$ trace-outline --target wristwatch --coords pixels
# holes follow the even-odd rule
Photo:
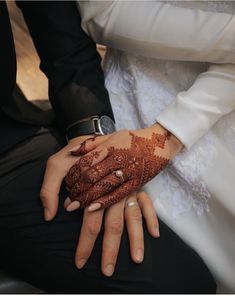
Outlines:
[[[69,140],[75,137],[92,134],[99,135],[105,135],[113,133],[116,130],[114,121],[108,116],[104,115],[100,117],[98,116],[92,116],[88,118],[81,120],[78,121],[74,123],[67,128],[67,140]]]

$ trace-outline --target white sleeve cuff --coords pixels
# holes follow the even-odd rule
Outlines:
[[[169,131],[179,139],[188,150],[195,142],[197,142],[200,138],[200,137],[206,133],[210,126],[209,122],[207,122],[206,117],[196,113],[192,106],[182,103],[178,96],[177,99],[165,110],[157,117],[157,122],[161,124],[163,127]]]
[[[165,128],[173,134],[184,144],[186,148],[189,148],[203,136],[223,115],[227,114],[235,109],[235,65],[232,64],[216,65],[215,64],[210,66],[209,70],[199,76],[193,85],[189,90],[178,94],[175,101],[170,105],[157,117],[157,121]]]

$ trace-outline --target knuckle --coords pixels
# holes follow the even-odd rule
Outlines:
[[[89,223],[87,226],[87,230],[89,234],[90,232],[90,235],[95,236],[97,236],[99,233],[101,229],[101,224],[97,222],[92,222],[94,223]]]
[[[48,195],[48,190],[47,192],[46,188],[41,188],[40,193],[40,197],[43,201],[44,200],[46,199]]]
[[[111,224],[107,226],[108,230],[113,234],[117,235],[121,235],[123,231],[123,223],[120,221],[112,221],[112,223],[109,223]]]
[[[85,182],[93,183],[93,182],[95,178],[96,174],[95,175],[96,171],[94,169],[90,169],[90,171],[86,170],[88,171],[83,172],[83,180],[87,181]]]
[[[57,157],[54,155],[53,155],[49,157],[47,161],[47,165],[51,166],[55,166],[57,163]]]

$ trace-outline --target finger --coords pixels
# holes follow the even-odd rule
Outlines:
[[[104,210],[94,212],[92,213],[88,212],[86,208],[84,211],[83,221],[81,230],[78,244],[75,257],[75,261],[76,265],[79,269],[83,267],[85,265],[91,254],[96,240],[99,234],[101,228]]]
[[[139,189],[136,186],[135,180],[129,180],[121,185],[121,186],[117,188],[110,193],[103,196],[95,200],[88,208],[89,211],[94,211],[101,208],[106,208],[116,203],[127,196]]]
[[[93,164],[91,168],[86,170],[83,174],[83,180],[88,182],[89,183],[93,184],[104,178],[106,176],[117,170],[122,168],[123,161],[118,161],[118,158],[108,154],[106,158],[102,161],[99,159],[95,165],[95,162],[93,162]]]
[[[90,152],[89,147],[87,147],[89,142],[93,142],[95,139],[94,135],[93,137],[87,138],[80,144],[75,146],[71,149],[70,148],[69,153],[75,156],[80,156],[76,162],[72,165],[67,174],[65,178],[65,181],[67,188],[68,191],[74,184],[78,179],[80,175],[80,168],[79,161],[82,155],[86,154],[86,153]]]
[[[71,190],[71,189],[79,179],[80,178],[83,180],[81,173],[91,168],[94,163],[101,161],[107,156],[107,151],[106,149],[104,150],[95,150],[87,154],[79,159],[70,169],[65,179],[66,184],[69,190]],[[87,190],[88,187],[89,189],[90,184],[87,181],[82,183],[83,187],[77,189],[81,191],[83,190]]]
[[[96,137],[88,140],[84,142],[83,146],[87,148],[83,148],[88,152],[89,151],[93,151],[90,153],[88,153],[84,156],[79,159],[74,166],[72,166],[67,175],[65,179],[66,184],[69,192],[71,188],[77,182],[80,177],[81,173],[91,168],[91,167],[105,159],[108,155],[108,151],[106,147],[102,147],[102,143],[106,141],[110,136],[99,136],[101,137]],[[89,187],[89,182],[86,182],[87,186],[85,187],[83,191],[87,190]],[[98,147],[100,148],[98,149],[94,149]],[[95,172],[95,174],[97,173],[99,172]]]
[[[126,200],[125,213],[125,219],[127,227],[128,235],[129,235],[130,249],[132,260],[137,263],[141,263],[143,261],[144,255],[144,236],[143,232],[142,215],[137,201],[135,197],[137,195],[134,193]],[[128,206],[129,203],[132,206]]]
[[[64,179],[66,186],[68,191],[72,190],[71,189],[74,185],[79,179],[80,175],[80,171],[79,162],[78,160],[69,170]]]
[[[77,182],[70,192],[70,199],[80,201],[82,207],[86,207],[87,206],[93,201],[95,201],[101,197],[113,191],[119,186],[130,179],[130,175],[128,171],[128,169],[123,169],[122,171],[122,175],[123,176],[119,177],[114,173],[113,173],[103,178],[103,179],[96,183],[88,189],[83,193],[80,194],[80,190],[79,192],[78,189],[86,187],[86,183],[83,181]]]
[[[96,164],[104,160],[107,156],[108,155],[108,151],[106,147],[101,146],[96,149],[88,153],[82,157],[81,157],[79,161],[79,165],[81,173],[82,173]]]
[[[59,191],[65,175],[65,173],[62,169],[58,168],[58,164],[57,163],[52,156],[48,161],[47,164],[43,182],[40,192],[40,198],[42,202],[44,209],[44,217],[46,221],[52,220],[55,216],[57,211],[59,198]]]
[[[154,236],[160,236],[159,229],[159,224],[155,209],[152,201],[146,192],[142,191],[139,191],[137,195],[138,202],[141,209],[144,217],[146,221],[147,226],[149,233],[153,235]]]
[[[95,136],[95,135],[85,140],[84,142],[70,150],[70,153],[71,151],[72,155],[77,156],[83,155],[93,150],[103,143],[104,142],[110,137],[110,135],[100,136]],[[81,147],[82,146],[84,147]]]
[[[109,276],[113,274],[115,267],[120,246],[121,237],[123,232],[124,224],[124,205],[125,201],[123,200],[109,208],[106,212],[105,217],[105,228],[103,241],[102,254],[102,258],[101,269],[104,275]]]
[[[88,149],[89,145],[88,142],[93,142],[95,140],[95,136],[91,136],[93,137],[90,137],[86,139],[80,144],[77,146],[76,146],[69,150],[70,153],[74,156],[80,156],[84,155],[91,150]]]
[[[111,134],[109,135],[95,136],[94,140],[92,141],[88,141],[88,143],[86,144],[86,148],[89,152],[90,151],[95,149],[111,137]]]
[[[152,201],[147,194],[143,191],[139,192],[138,191],[137,196],[138,202],[142,212],[145,219],[148,231],[153,237],[158,237],[160,236],[158,219],[157,218],[156,212],[153,205]]]
[[[83,176],[82,178],[81,173],[88,169],[92,166],[95,161],[100,161],[104,159],[107,155],[107,150],[103,150],[97,151],[99,150],[95,150],[93,151],[78,159],[78,160],[69,170],[65,178],[65,181],[68,191],[71,191],[72,188],[75,184],[80,178],[83,182]],[[87,181],[80,183],[84,186],[80,188],[78,187],[77,187],[81,192],[86,190],[90,187],[90,185]]]

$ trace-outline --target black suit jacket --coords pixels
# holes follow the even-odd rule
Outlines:
[[[83,31],[80,24],[81,20],[75,3],[71,1],[18,1],[17,4],[22,11],[41,61],[40,68],[48,78],[49,82],[49,97],[56,115],[60,129],[63,133],[68,126],[80,119],[93,115],[99,115],[106,114],[113,118],[113,115],[107,91],[104,86],[104,79],[102,70],[100,64],[100,58],[96,50],[95,44],[91,40]],[[7,8],[5,2],[0,1],[0,109],[0,152],[5,149],[34,132],[38,127],[32,125],[24,130],[25,123],[19,123],[27,120],[22,120],[18,117],[13,120],[9,121],[8,116],[14,117],[15,111],[11,112],[15,107],[13,92],[16,82],[16,61],[14,43]],[[16,132],[19,128],[22,132]]]

